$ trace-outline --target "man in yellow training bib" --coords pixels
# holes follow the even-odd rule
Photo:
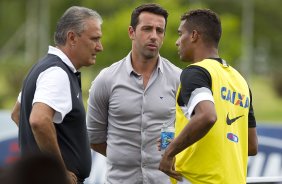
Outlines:
[[[181,18],[181,22],[178,31],[179,37],[176,43],[181,60],[193,63],[185,68],[181,74],[181,81],[176,98],[176,112],[175,133],[176,137],[170,144],[166,150],[160,163],[159,169],[168,175],[172,177],[173,183],[212,184],[246,184],[247,164],[248,155],[256,155],[258,147],[256,129],[256,124],[252,104],[252,96],[248,85],[244,78],[238,72],[219,56],[218,51],[218,46],[221,35],[221,23],[219,18],[213,11],[206,9],[198,9],[185,13]]]

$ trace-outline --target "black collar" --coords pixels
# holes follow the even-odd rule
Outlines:
[[[229,66],[226,61],[221,58],[209,58],[207,59],[212,59],[217,61],[221,63],[223,65],[227,67]]]

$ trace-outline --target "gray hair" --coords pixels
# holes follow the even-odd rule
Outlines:
[[[85,25],[85,21],[92,18],[97,20],[101,25],[103,21],[101,16],[95,11],[85,7],[73,6],[68,9],[65,12],[59,20],[57,24],[56,30],[54,36],[55,45],[64,45],[66,44],[67,36],[67,32],[69,31],[73,31],[78,34],[82,33],[84,31]]]

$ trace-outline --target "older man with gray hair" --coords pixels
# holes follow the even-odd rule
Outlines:
[[[83,183],[84,179],[89,176],[91,168],[91,153],[86,129],[85,110],[82,99],[80,76],[78,71],[81,67],[93,65],[96,61],[96,54],[104,49],[100,41],[102,35],[101,28],[102,20],[101,16],[95,11],[84,7],[73,6],[66,10],[58,22],[54,38],[56,47],[49,46],[48,54],[36,64],[32,68],[24,81],[22,90],[14,107],[12,114],[12,118],[19,128],[19,137],[20,151],[23,156],[40,152],[54,155],[60,162],[65,169],[70,183]]]

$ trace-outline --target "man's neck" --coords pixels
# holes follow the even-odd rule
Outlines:
[[[131,57],[131,63],[134,70],[135,71],[140,74],[142,75],[144,74],[149,75],[154,71],[157,66],[158,62],[158,57],[154,58],[148,59],[142,57],[138,57],[138,56],[132,54]]]
[[[218,49],[214,48],[206,48],[202,49],[197,49],[200,51],[197,53],[195,53],[193,63],[195,63],[201,61],[205,59],[212,58],[219,58],[218,51]]]

